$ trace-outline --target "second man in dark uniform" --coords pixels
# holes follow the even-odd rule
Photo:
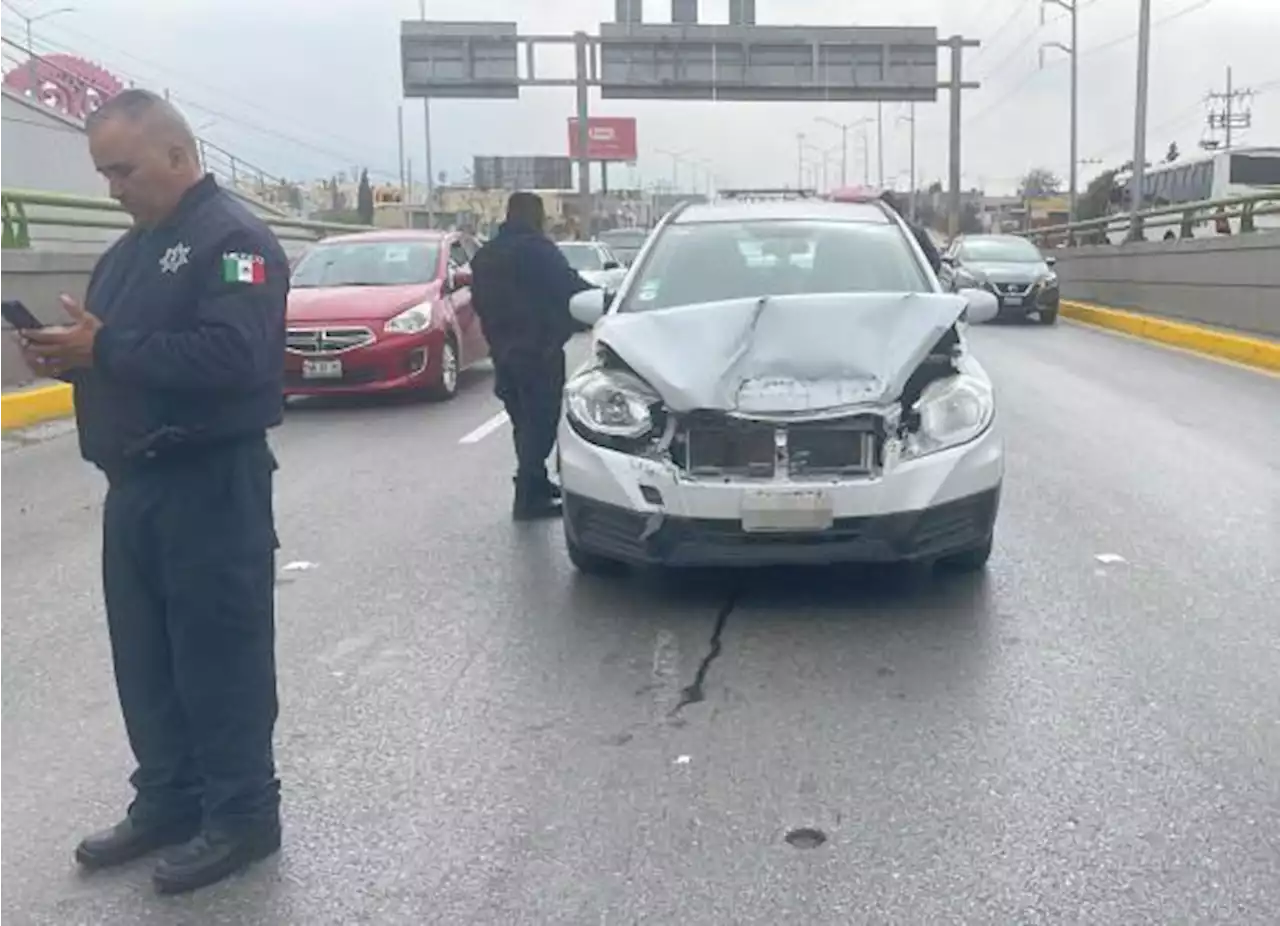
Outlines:
[[[575,328],[568,306],[571,296],[591,287],[570,265],[557,246],[544,234],[545,210],[542,200],[534,194],[519,191],[509,198],[506,219],[496,236],[473,258],[472,300],[491,349],[496,373],[495,391],[504,404],[512,423],[517,463],[513,517],[520,520],[559,515],[558,492],[547,476],[546,461],[554,446],[565,379],[564,347]]]

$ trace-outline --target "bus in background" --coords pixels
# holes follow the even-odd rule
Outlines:
[[[1264,148],[1258,147],[1216,152],[1153,165],[1145,170],[1142,208],[1147,209],[1190,203],[1225,199],[1257,193],[1273,192],[1280,197],[1280,148]],[[1118,214],[1127,211],[1131,198],[1132,171],[1116,174],[1111,213]],[[1197,237],[1239,232],[1239,218],[1214,222],[1201,221],[1192,230]],[[1280,232],[1280,213],[1255,217],[1255,229]],[[1163,226],[1149,230],[1148,238],[1166,237],[1170,231],[1177,236],[1178,226]],[[1113,229],[1108,232],[1108,238],[1113,244],[1123,241],[1128,230]],[[1213,213],[1206,213],[1205,218],[1211,218]]]

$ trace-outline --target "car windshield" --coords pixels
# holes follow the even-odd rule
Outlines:
[[[619,311],[640,311],[739,298],[817,293],[930,292],[934,289],[897,224],[815,220],[763,220],[670,225],[660,233]]]
[[[1007,263],[1040,263],[1043,259],[1038,249],[1024,238],[976,238],[966,240],[959,246],[959,259],[980,262]]]
[[[355,286],[390,286],[424,284],[434,280],[437,271],[439,246],[435,241],[392,240],[382,241],[320,243],[305,255],[292,272],[291,285],[295,288]]]
[[[603,269],[603,262],[599,250],[591,244],[571,243],[563,243],[558,245],[571,267],[579,271],[594,271]]]
[[[611,232],[602,233],[600,237],[620,259],[628,262],[634,259],[642,248],[647,236],[647,231],[619,230]]]

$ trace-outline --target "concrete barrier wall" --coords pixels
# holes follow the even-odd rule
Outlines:
[[[57,299],[62,292],[83,300],[92,269],[99,255],[82,249],[64,251],[11,249],[4,251],[0,284],[4,300],[19,299],[42,321],[53,324],[63,323],[66,319]],[[3,337],[0,352],[0,386],[6,389],[25,384],[34,380],[11,337]],[[313,241],[304,232],[290,232],[280,235],[280,241],[291,260],[297,258]]]
[[[1135,310],[1185,321],[1198,322],[1280,339],[1280,233],[1263,232],[1238,236],[1063,248],[1047,252],[1055,255],[1064,298]]]
[[[52,324],[65,323],[66,317],[58,302],[59,294],[66,293],[83,300],[92,268],[98,255],[82,253],[55,253],[38,251],[6,250],[3,255],[2,289],[4,300],[19,299],[42,321]],[[0,375],[4,389],[31,382],[34,377],[24,362],[12,338],[5,336],[3,340]]]

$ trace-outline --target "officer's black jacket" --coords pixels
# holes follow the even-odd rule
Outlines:
[[[513,352],[526,351],[545,352],[562,347],[575,329],[568,308],[569,299],[578,292],[592,287],[568,263],[560,249],[540,231],[508,220],[501,226],[497,235],[482,247],[473,259],[472,302],[494,357],[500,362]]]
[[[139,458],[160,456],[263,433],[282,420],[285,313],[290,271],[287,257],[269,227],[207,176],[185,194],[174,214],[155,229],[133,228],[107,250],[92,271],[85,307],[103,322],[94,342],[92,367],[71,374],[82,456],[109,473]],[[260,263],[262,281],[230,281]]]

